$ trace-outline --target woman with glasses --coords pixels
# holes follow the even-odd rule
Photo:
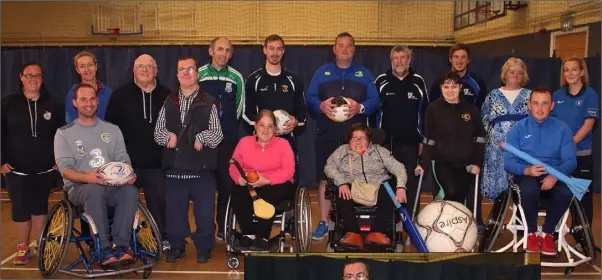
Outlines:
[[[233,188],[231,194],[231,205],[239,223],[242,235],[234,244],[236,251],[265,251],[269,250],[268,242],[273,222],[273,218],[267,220],[258,218],[257,224],[253,224],[253,201],[245,184],[250,184],[261,198],[273,205],[278,205],[281,201],[294,199],[296,187],[293,181],[295,170],[295,161],[293,151],[289,143],[286,139],[275,136],[276,118],[271,110],[260,110],[255,120],[255,135],[243,137],[237,144],[232,157],[239,162],[244,172],[256,171],[260,178],[252,183],[244,180],[235,165],[230,165],[229,170],[230,177],[239,186]]]
[[[65,107],[67,116],[67,122],[70,122],[76,119],[78,115],[76,108],[73,106],[72,101],[74,98],[74,91],[78,84],[89,84],[97,90],[98,102],[97,117],[105,120],[105,114],[108,103],[112,94],[112,89],[108,87],[101,82],[97,80],[97,74],[98,66],[96,57],[90,52],[83,51],[74,56],[74,65],[78,75],[79,83],[73,84],[67,95]]]
[[[479,174],[484,155],[485,133],[477,106],[460,98],[461,80],[459,74],[453,71],[449,71],[440,82],[442,97],[428,106],[426,111],[423,159],[424,169],[432,168],[435,181],[439,188],[434,190],[435,200],[449,200],[464,203],[472,187],[472,174]]]
[[[393,204],[386,190],[382,185],[384,181],[389,181],[391,186],[396,188],[396,195],[395,200],[401,203],[406,203],[406,185],[407,179],[405,167],[391,155],[388,150],[372,142],[372,130],[363,123],[356,123],[349,128],[349,144],[345,144],[336,149],[327,160],[324,171],[327,177],[333,181],[338,188],[337,204],[337,210],[344,221],[343,226],[346,233],[340,241],[341,245],[352,248],[363,249],[364,243],[354,211],[354,201],[351,196],[351,189],[354,181],[359,183],[354,187],[361,187],[365,184],[376,184],[380,186],[377,194],[377,208],[376,216],[369,233],[365,239],[365,243],[376,245],[391,245],[391,241],[384,231],[391,225],[393,210]],[[396,181],[392,181],[392,175],[396,177]]]
[[[46,90],[43,84],[43,74],[41,65],[34,62],[23,64],[20,74],[20,88],[18,92],[6,96],[1,99],[1,173],[4,177],[9,194],[13,224],[11,230],[15,233],[17,254],[13,260],[13,264],[22,265],[27,264],[32,252],[29,247],[30,241],[36,242],[40,235],[48,210],[48,196],[52,187],[57,187],[61,176],[57,173],[54,159],[53,144],[55,132],[65,124],[64,106],[61,100]]]

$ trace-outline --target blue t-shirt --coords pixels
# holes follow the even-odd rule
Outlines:
[[[569,92],[567,87],[561,88],[555,91],[553,95],[553,99],[555,103],[553,111],[551,115],[565,122],[569,126],[574,136],[583,125],[585,120],[590,118],[599,119],[599,109],[598,96],[592,87],[584,86],[578,94],[573,96]],[[577,143],[577,151],[592,150],[592,132],[590,131],[581,142]]]

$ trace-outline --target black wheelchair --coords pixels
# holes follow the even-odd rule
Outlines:
[[[287,200],[282,202],[278,205],[274,205],[276,209],[274,220],[274,226],[279,226],[280,232],[267,241],[271,248],[277,247],[273,252],[295,252],[302,253],[311,251],[311,234],[312,226],[311,203],[308,190],[304,187],[297,187],[294,201]],[[242,235],[237,229],[236,216],[230,203],[232,201],[229,199],[226,210],[224,228],[226,248],[226,264],[229,268],[234,269],[238,268],[240,264],[240,255],[250,251],[236,251],[234,244]],[[286,235],[291,239],[292,245],[286,244]],[[255,216],[254,222],[258,221]]]
[[[499,195],[495,200],[491,211],[486,221],[484,231],[481,236],[479,242],[479,252],[505,252],[511,249],[514,252],[518,252],[521,247],[523,252],[526,248],[527,233],[526,229],[527,225],[520,199],[519,186],[511,182],[507,191]],[[548,262],[542,261],[540,266],[555,267],[565,267],[565,275],[570,275],[576,266],[586,263],[594,264],[596,253],[599,249],[594,247],[593,238],[590,226],[586,218],[581,202],[574,197],[570,205],[556,227],[556,231],[554,237],[557,248],[557,258],[563,251],[566,256],[566,261]],[[512,232],[512,240],[501,248],[494,251],[497,239],[504,229]],[[545,216],[545,205],[550,202],[542,197],[539,204],[539,217]],[[567,234],[571,234],[575,242],[569,242],[567,239]],[[509,221],[506,223],[508,211],[510,209]],[[568,220],[569,216],[571,219],[571,224],[569,227]],[[542,230],[539,226],[537,230]]]
[[[132,227],[130,246],[133,259],[131,263],[140,261],[140,265],[125,266],[127,264],[104,267],[100,265],[100,258],[99,237],[94,222],[82,207],[76,207],[65,198],[53,206],[46,219],[39,242],[38,263],[38,269],[44,277],[51,278],[58,272],[77,277],[88,278],[104,277],[125,274],[130,272],[135,273],[142,270],[142,277],[146,279],[151,275],[153,265],[157,263],[162,252],[162,245],[160,232],[156,223],[145,205],[138,201],[138,209]],[[68,252],[70,243],[74,243],[79,256],[66,267],[61,266]],[[109,208],[109,225],[111,224],[115,209]],[[78,264],[83,264],[84,268],[82,273],[78,273],[82,269],[74,269]],[[75,221],[78,217],[80,222],[79,230],[75,225]],[[85,234],[84,227],[89,227],[90,234]]]

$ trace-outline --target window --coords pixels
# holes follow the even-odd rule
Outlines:
[[[472,26],[496,18],[506,15],[506,7],[505,2],[514,2],[512,1],[455,1],[454,29],[457,30]]]

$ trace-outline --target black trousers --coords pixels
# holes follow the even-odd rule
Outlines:
[[[418,178],[414,175],[414,171],[417,167],[417,163],[418,145],[400,145],[393,147],[393,154],[394,158],[403,164],[406,170],[407,176],[407,184],[406,182],[407,191],[406,192],[407,202],[405,206],[409,216],[411,217],[413,209],[416,196],[421,195],[417,193],[418,182]]]
[[[446,163],[438,162],[434,162],[432,170],[434,175],[435,182],[439,188],[434,188],[434,194],[436,198],[443,200],[449,200],[458,202],[464,204],[470,191],[470,189],[474,187],[472,184],[473,180],[472,174],[466,171],[465,167],[455,167]],[[438,194],[437,191],[443,191],[443,193]],[[473,202],[469,202],[471,205]]]
[[[593,159],[591,155],[586,156],[577,156],[577,167],[571,176],[578,178],[584,179],[593,180]],[[585,193],[581,201],[583,207],[585,212],[586,217],[590,225],[592,224],[593,214],[593,193],[592,186],[590,183],[589,191]]]
[[[236,186],[232,189],[231,196],[231,204],[241,229],[241,233],[245,235],[255,235],[259,238],[269,238],[274,219],[258,219],[257,225],[253,223],[253,202],[247,187]],[[254,189],[260,197],[269,203],[277,207],[281,201],[295,199],[296,185],[290,182],[286,182],[282,184],[265,186]]]
[[[135,183],[136,187],[143,189],[147,207],[158,226],[160,232],[163,239],[167,238],[165,227],[165,214],[166,210],[165,191],[165,177],[164,172],[160,169],[145,169],[137,168],[135,171],[137,178]]]
[[[386,229],[392,224],[393,214],[393,203],[388,193],[383,185],[381,185],[378,192],[378,197],[376,206],[378,206],[376,213],[376,217],[371,228],[371,232],[385,233]],[[352,199],[346,200],[340,197],[337,190],[336,208],[343,221],[343,225],[345,232],[349,232],[360,233],[360,230],[356,214],[353,208],[355,203]],[[392,188],[396,188],[396,182],[393,180],[389,180],[389,183]]]
[[[229,162],[236,146],[236,143],[224,140],[218,147],[218,159],[216,175],[217,201],[216,220],[218,228],[217,232],[223,232],[224,228],[225,214],[228,200],[234,184],[229,174]]]

